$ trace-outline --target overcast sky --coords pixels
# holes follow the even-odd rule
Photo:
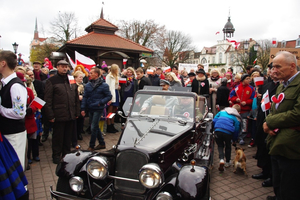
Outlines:
[[[276,38],[278,41],[287,40],[293,40],[298,38],[300,34],[300,0],[251,0],[247,1],[243,0],[171,0],[104,0],[104,18],[115,24],[120,20],[131,20],[135,19],[144,21],[148,19],[152,19],[157,23],[161,25],[165,25],[167,30],[178,30],[190,36],[198,52],[205,46],[208,47],[215,45],[218,40],[223,40],[223,35],[222,30],[227,21],[230,12],[231,20],[235,29],[234,38],[238,41],[245,40],[251,38],[256,40]],[[50,23],[58,14],[58,12],[74,12],[78,20],[78,24],[83,34],[86,27],[99,18],[103,1],[99,0],[53,0],[49,1],[31,0],[0,0],[0,49],[9,50],[13,51],[12,43],[16,42],[19,44],[18,53],[23,53],[23,59],[27,62],[29,54],[29,45],[34,36],[35,20],[37,17],[38,22],[39,37],[50,37]],[[221,34],[215,35],[218,30]]]

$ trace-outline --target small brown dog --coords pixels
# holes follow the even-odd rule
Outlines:
[[[246,157],[244,151],[241,147],[236,147],[235,150],[236,151],[236,155],[234,161],[234,170],[233,172],[235,173],[237,169],[238,168],[242,169],[245,175],[247,176],[246,167]]]

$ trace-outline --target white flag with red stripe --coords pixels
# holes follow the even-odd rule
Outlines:
[[[44,106],[46,102],[39,98],[40,97],[35,97],[29,106],[32,105],[39,109],[40,109]]]
[[[262,77],[255,77],[254,80],[256,86],[259,86],[264,84],[264,78]]]
[[[154,74],[154,70],[149,70],[148,68],[147,73],[148,74],[154,75],[152,74]]]
[[[171,72],[171,67],[169,66],[167,67],[165,67],[163,71],[164,73]]]
[[[106,118],[109,118],[110,119],[114,117],[115,115],[115,113],[109,113]]]
[[[231,43],[234,48],[236,49],[240,46],[240,42],[236,42],[235,40],[231,40],[227,39],[227,41]]]
[[[127,79],[125,78],[119,78],[119,83],[126,83],[127,81]]]
[[[253,62],[253,64],[256,64],[257,60],[257,57]]]
[[[76,82],[73,76],[69,75],[68,74],[68,79],[70,84],[75,84]]]
[[[76,65],[82,65],[89,70],[93,67],[97,66],[96,65],[94,61],[93,59],[92,61],[92,59],[81,54],[76,51],[75,50]]]
[[[263,95],[263,97],[261,101],[261,108],[263,112],[265,112],[271,108],[271,104],[269,96],[268,89]]]
[[[70,58],[70,56],[66,53],[68,59],[70,64],[71,65],[74,70],[76,66],[76,65],[74,61]]]

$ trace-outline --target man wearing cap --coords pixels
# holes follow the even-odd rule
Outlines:
[[[255,95],[255,89],[251,86],[249,85],[250,81],[250,76],[247,74],[243,74],[241,77],[241,83],[237,86],[231,91],[229,97],[229,101],[233,104],[231,105],[238,104],[241,106],[241,110],[240,114],[244,122],[242,123],[246,124],[247,117],[249,113],[252,108],[252,105],[253,99]],[[247,133],[246,127],[243,127],[243,131],[240,137],[240,144],[242,145],[244,144],[244,140],[243,140]]]
[[[41,67],[41,63],[39,61],[35,61],[34,63],[33,61],[33,65],[34,71],[33,69],[34,74],[34,78],[37,80],[39,80],[43,81],[47,79],[47,75],[43,73],[42,74]]]
[[[27,97],[27,92],[26,88],[24,84],[16,75],[14,70],[17,65],[17,56],[13,52],[9,51],[0,51],[0,72],[3,77],[1,80],[2,85],[1,86],[0,94],[1,98],[0,115],[0,131],[8,140],[15,150],[24,170],[25,158],[25,154],[26,140],[27,136],[25,126],[25,121]]]
[[[80,105],[78,95],[77,85],[75,82],[73,77],[67,75],[69,63],[64,60],[60,60],[57,64],[57,74],[50,78],[46,80],[45,94],[44,98],[46,102],[45,107],[45,112],[50,122],[53,122],[52,152],[53,163],[58,164],[60,160],[61,156],[63,156],[70,152],[71,144],[71,137],[74,127],[75,120],[79,116],[80,112]]]

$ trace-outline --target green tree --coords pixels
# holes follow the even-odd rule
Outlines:
[[[44,62],[44,60],[46,57],[49,58],[51,53],[56,51],[60,48],[53,44],[44,43],[46,44],[41,45],[37,45],[32,48],[30,52],[30,62],[38,61],[42,63]]]
[[[71,39],[75,38],[76,36],[76,32],[78,32],[77,21],[77,20],[74,13],[73,12],[69,13],[63,13],[59,12],[58,15],[57,19],[56,17],[51,23],[50,21],[51,27],[51,32],[57,40],[62,42],[65,43]]]

